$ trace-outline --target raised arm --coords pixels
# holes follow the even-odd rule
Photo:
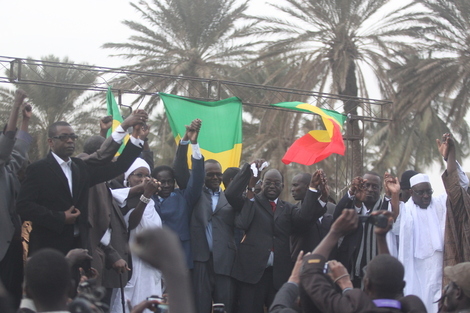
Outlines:
[[[173,164],[173,168],[175,173],[175,179],[180,189],[186,189],[188,182],[189,182],[190,174],[187,155],[189,144],[197,144],[197,140],[198,136],[202,123],[201,119],[194,119],[188,127],[186,124],[186,130],[185,134],[179,144],[176,152],[175,157]]]
[[[384,175],[384,183],[386,192],[390,197],[390,203],[392,207],[392,216],[394,220],[396,220],[400,212],[400,202],[399,197],[400,189],[400,185],[397,177],[394,177],[387,172]]]
[[[146,207],[152,196],[157,193],[160,188],[160,183],[156,179],[152,178],[146,178],[144,188],[144,192],[137,205],[135,209],[131,213],[129,217],[129,231],[137,227],[140,222]]]
[[[308,190],[303,200],[300,208],[293,209],[293,221],[296,228],[303,229],[304,226],[308,225],[322,216],[326,213],[326,203],[328,199],[329,191],[329,187],[327,181],[326,176],[323,170],[319,169],[312,175]],[[321,200],[324,204],[322,206]]]
[[[336,206],[333,216],[335,220],[341,215],[343,210],[347,208],[347,209],[356,208],[354,207],[360,208],[362,207],[363,201],[365,197],[366,191],[364,185],[366,180],[361,177],[355,177],[351,183],[350,187],[348,191],[344,197],[340,200]]]
[[[8,161],[14,146],[17,123],[18,119],[19,111],[24,101],[27,96],[25,92],[20,89],[16,89],[15,94],[14,102],[10,114],[8,122],[5,128],[3,133],[0,137],[0,166],[4,166]]]
[[[148,119],[148,114],[143,110],[136,110],[124,120],[118,128],[106,139],[98,150],[89,155],[80,155],[79,157],[89,165],[97,166],[109,163],[114,157],[121,146],[123,140],[126,135],[129,128],[132,127],[136,128],[140,131],[134,133],[134,138],[139,138],[141,128]],[[100,124],[102,129],[101,134],[107,128],[107,124],[102,121],[108,117],[105,117],[100,120]]]

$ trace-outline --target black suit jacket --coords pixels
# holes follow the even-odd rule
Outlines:
[[[70,250],[78,247],[90,249],[88,237],[89,230],[88,213],[88,191],[89,187],[101,182],[109,180],[126,171],[140,153],[141,149],[129,141],[126,147],[117,161],[103,166],[89,166],[82,159],[72,158],[72,191],[71,195],[66,177],[53,155],[49,153],[45,158],[32,164],[27,168],[26,176],[19,193],[17,204],[17,211],[24,220],[33,221],[33,229],[30,235],[30,254],[45,247],[57,249],[65,254]],[[66,224],[64,211],[68,210],[73,205],[82,212],[76,221],[80,234],[78,240],[74,236],[74,225]]]
[[[251,176],[251,170],[248,164],[245,164],[226,190],[226,198],[235,209],[243,203],[240,215],[236,219],[236,226],[246,231],[245,235],[239,246],[237,255],[232,272],[232,276],[240,281],[253,284],[260,280],[265,270],[270,253],[274,250],[273,275],[273,285],[277,290],[287,281],[294,264],[291,259],[289,238],[295,228],[304,228],[314,219],[315,213],[312,201],[317,202],[318,193],[312,193],[312,197],[302,203],[301,208],[279,199],[274,214],[268,199],[262,193],[255,196],[254,201],[242,197]]]
[[[353,269],[354,262],[357,257],[359,248],[363,239],[364,227],[367,229],[374,227],[367,222],[363,224],[359,222],[357,229],[346,235],[339,246],[333,254],[335,259],[343,264],[350,273]],[[343,209],[351,209],[355,208],[354,200],[350,199],[347,193],[337,204],[332,218],[335,220],[342,214]],[[387,210],[389,201],[385,201],[379,198],[380,202],[376,210]],[[361,263],[367,264],[370,260],[363,259]],[[371,247],[365,247],[365,249],[371,249]],[[373,230],[372,229],[371,233],[374,237]],[[373,258],[375,254],[370,257]]]
[[[236,211],[228,202],[223,191],[221,191],[214,213],[212,210],[212,201],[210,192],[207,188],[203,188],[202,194],[193,210],[190,227],[191,233],[191,248],[194,261],[205,262],[209,260],[210,256],[210,251],[206,236],[206,228],[209,222],[212,221],[213,255],[214,273],[230,276],[236,253],[236,247],[234,237],[234,232]]]

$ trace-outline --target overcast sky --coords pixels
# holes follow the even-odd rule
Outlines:
[[[127,61],[123,59],[108,56],[114,50],[102,49],[101,45],[107,42],[126,42],[132,32],[120,22],[127,19],[138,21],[140,17],[130,5],[128,0],[82,0],[78,1],[64,0],[4,0],[1,5],[0,22],[0,56],[4,56],[24,58],[29,57],[36,59],[52,54],[61,58],[67,57],[74,62],[107,67],[117,67],[125,65]],[[250,14],[268,14],[265,0],[250,0]],[[439,183],[439,170],[434,166],[432,172],[433,181],[438,183],[433,185],[436,190],[443,191],[442,183]]]
[[[127,62],[123,59],[109,56],[114,50],[100,48],[105,42],[125,42],[132,33],[129,28],[120,22],[124,20],[133,20],[138,21],[140,17],[130,5],[128,0],[82,0],[78,1],[64,0],[6,0],[2,2],[0,17],[0,55],[14,57],[39,59],[44,56],[52,54],[61,58],[66,56],[76,63],[85,63],[107,67],[118,67],[123,65]],[[250,0],[250,13],[262,10],[265,6],[265,0]]]

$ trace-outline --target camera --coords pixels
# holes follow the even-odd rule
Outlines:
[[[380,228],[386,228],[388,225],[388,217],[382,214],[378,214],[380,215],[360,215],[359,217],[359,221],[363,223],[367,222],[368,223]]]
[[[147,297],[147,301],[158,301],[158,303],[153,304],[151,308],[150,309],[151,311],[159,313],[164,313],[168,312],[168,307],[167,298],[154,295],[151,295],[153,296]]]
[[[213,306],[213,313],[225,313],[225,305],[222,303],[214,303]]]

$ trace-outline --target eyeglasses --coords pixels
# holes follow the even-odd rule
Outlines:
[[[150,175],[148,175],[141,173],[132,173],[129,175],[133,175],[139,178],[150,178]]]
[[[265,187],[274,186],[278,188],[282,186],[282,183],[280,182],[264,181],[263,183],[263,187]]]
[[[68,141],[69,138],[73,140],[71,141],[74,141],[79,138],[78,137],[76,134],[62,134],[62,135],[50,137],[53,139],[58,139],[64,142]]]
[[[426,194],[431,196],[433,194],[433,190],[432,189],[424,190],[416,190],[412,189],[413,193],[419,196],[424,196],[422,195]]]

